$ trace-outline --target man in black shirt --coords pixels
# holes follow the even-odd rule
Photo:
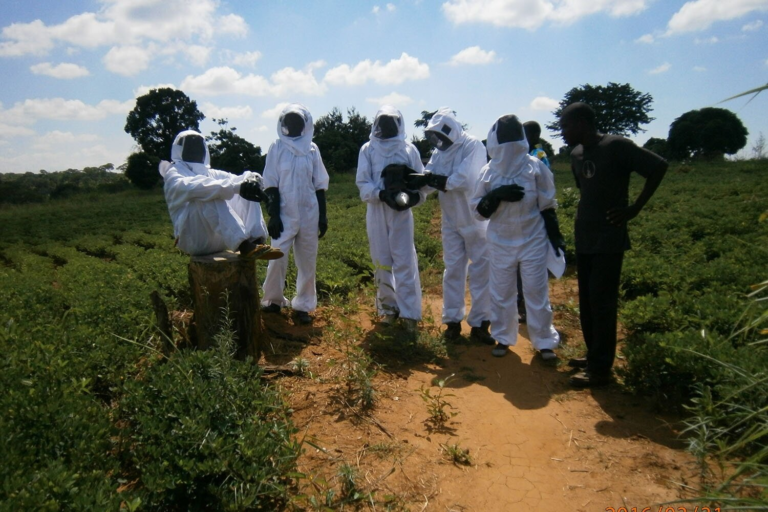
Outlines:
[[[575,224],[575,237],[581,325],[587,349],[587,357],[572,359],[568,365],[584,370],[569,379],[573,387],[593,387],[608,384],[615,356],[619,284],[624,252],[631,247],[626,223],[636,217],[657,189],[666,172],[667,164],[664,159],[623,137],[598,133],[594,110],[587,104],[579,102],[567,106],[560,115],[561,134],[566,144],[574,148],[571,153],[571,166],[580,195]],[[636,172],[645,178],[644,187],[634,203],[630,204],[628,191],[631,172]]]

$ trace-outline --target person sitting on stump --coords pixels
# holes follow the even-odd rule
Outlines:
[[[263,288],[262,311],[276,313],[290,304],[294,313],[294,320],[300,324],[310,324],[312,320],[310,313],[317,308],[316,277],[316,262],[319,242],[328,228],[325,193],[329,184],[329,176],[323,163],[319,149],[312,139],[314,129],[312,116],[306,108],[299,104],[290,104],[283,109],[277,124],[278,139],[268,149],[264,174],[265,192],[268,198],[267,207],[269,216],[268,229],[273,244],[286,254],[292,247],[297,271],[295,298],[290,301],[283,295],[288,265],[287,258],[269,263]]]
[[[259,203],[264,197],[261,176],[254,172],[246,171],[241,175],[209,168],[210,157],[204,137],[195,130],[185,130],[176,136],[171,149],[171,162],[161,161],[159,171],[164,181],[164,192],[178,248],[189,255],[197,256],[229,250],[236,251],[242,256],[260,259],[275,259],[283,256],[282,252],[264,244],[267,233]]]

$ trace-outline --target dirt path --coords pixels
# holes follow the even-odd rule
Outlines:
[[[306,485],[305,492],[321,503],[329,496],[332,509],[371,506],[371,500],[355,500],[355,490],[361,496],[372,492],[376,509],[434,510],[479,511],[607,511],[607,507],[637,509],[680,498],[680,485],[695,480],[695,465],[668,419],[655,416],[649,405],[615,387],[573,392],[566,383],[571,371],[564,365],[548,365],[533,353],[524,328],[516,347],[504,358],[492,358],[489,347],[465,343],[451,347],[450,355],[436,364],[389,360],[370,382],[376,397],[375,405],[368,413],[349,403],[360,380],[351,372],[366,360],[368,351],[350,347],[366,347],[372,332],[379,332],[380,341],[399,334],[373,326],[363,305],[356,312],[329,308],[313,330],[294,328],[283,316],[265,319],[273,332],[282,334],[272,344],[268,361],[283,363],[298,357],[307,361],[312,378],[291,377],[280,381],[290,391],[295,421],[310,441],[300,461],[300,470],[316,478],[314,486]],[[552,288],[552,299],[556,309],[556,324],[566,339],[565,353],[580,343],[569,306],[572,282],[565,281]],[[438,392],[437,381],[450,377],[443,392],[452,407],[445,410],[458,413],[441,428],[432,426],[423,391]],[[439,319],[440,295],[425,294],[425,309]],[[468,450],[471,465],[452,463],[449,448]],[[423,327],[437,337],[439,325]]]

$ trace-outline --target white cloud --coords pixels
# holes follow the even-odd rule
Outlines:
[[[120,102],[116,100],[104,100],[95,105],[88,105],[79,100],[66,100],[62,98],[42,98],[38,99],[29,99],[16,103],[8,110],[0,108],[0,123],[30,125],[41,119],[76,121],[93,121],[103,119],[109,115],[126,114],[133,108],[135,102],[131,100]]]
[[[651,34],[645,34],[634,41],[637,43],[647,44],[651,44],[655,42],[655,37]]]
[[[148,67],[151,57],[151,51],[137,46],[121,46],[111,48],[108,53],[104,56],[103,61],[106,68],[111,72],[125,76],[132,76],[144,70]]]
[[[87,68],[71,63],[62,63],[55,66],[48,62],[44,62],[30,67],[31,72],[38,75],[45,75],[60,79],[71,79],[90,75]]]
[[[225,60],[233,65],[253,68],[262,56],[261,52],[253,51],[254,52],[237,53],[225,52]]]
[[[380,106],[385,105],[389,105],[396,106],[399,108],[406,106],[414,102],[411,98],[405,95],[400,94],[396,92],[393,92],[389,94],[382,97],[376,98],[367,98],[366,101]]]
[[[694,71],[699,72],[704,72],[708,69],[706,67],[702,66],[694,66],[693,69]]]
[[[535,30],[545,22],[572,23],[585,16],[605,12],[614,17],[622,17],[636,14],[646,9],[649,0],[570,0],[554,2],[547,0],[449,0],[442,4],[443,13],[453,24],[474,23],[484,23],[496,26]]]
[[[362,85],[370,81],[380,84],[391,85],[397,85],[409,80],[417,80],[429,78],[429,66],[404,52],[398,59],[394,59],[385,64],[378,61],[372,62],[368,59],[360,62],[352,68],[345,63],[331,69],[325,74],[324,81],[332,85],[346,85],[351,86]]]
[[[529,107],[534,110],[554,111],[558,108],[559,104],[557,100],[544,96],[540,96],[533,99],[530,104]]]
[[[387,3],[386,6],[387,11],[389,12],[393,12],[396,10],[396,6],[395,5],[391,3]]]
[[[187,76],[182,82],[180,88],[186,92],[194,94],[212,96],[230,94],[237,94],[251,96],[274,96],[279,97],[293,94],[322,95],[327,88],[317,81],[312,71],[320,63],[312,63],[303,70],[299,70],[289,67],[284,68],[272,74],[269,79],[259,75],[252,74],[244,75],[231,67],[214,67],[197,76]]]
[[[380,12],[380,6],[376,5],[372,8],[372,12],[374,15],[378,15]]]
[[[291,103],[285,102],[277,103],[273,108],[266,110],[261,113],[261,117],[267,119],[271,119],[275,120],[279,119],[280,115],[285,107],[286,107]]]
[[[248,25],[242,17],[232,14],[218,14],[221,1],[215,0],[100,0],[101,8],[98,12],[85,12],[75,15],[56,25],[47,25],[38,20],[27,23],[15,23],[2,28],[2,38],[6,40],[0,44],[0,56],[44,55],[58,44],[91,49],[108,46],[121,46],[128,47],[146,45],[150,42],[167,44],[176,41],[207,46],[217,35],[244,36],[248,31]]]
[[[209,60],[212,49],[211,47],[200,45],[184,45],[178,50],[186,55],[188,61],[196,66],[202,67],[206,65]]]
[[[719,42],[719,40],[716,36],[712,36],[708,38],[695,38],[694,41],[695,44],[715,44]]]
[[[763,25],[763,24],[762,20],[756,20],[754,21],[746,24],[742,27],[742,31],[749,32],[756,31],[760,29]]]
[[[671,68],[671,64],[667,62],[655,68],[648,71],[649,74],[661,74],[666,72]]]
[[[704,30],[710,27],[715,22],[735,19],[750,13],[768,10],[768,0],[731,0],[727,2],[720,0],[693,0],[685,3],[680,10],[675,13],[667,24],[667,35]]]
[[[64,132],[55,130],[39,136],[35,138],[31,146],[33,149],[46,151],[57,147],[66,146],[70,146],[81,143],[90,143],[99,140],[99,136],[92,134],[74,134],[70,132]]]
[[[35,132],[28,128],[20,126],[16,126],[0,123],[0,138],[22,137],[31,136],[35,134]]]
[[[219,107],[211,103],[207,102],[200,105],[200,110],[205,114],[206,118],[212,118],[233,120],[234,119],[247,119],[252,117],[252,110],[250,106]]]
[[[453,66],[466,65],[486,65],[497,61],[496,54],[494,50],[488,51],[483,50],[478,46],[473,46],[465,49],[452,56],[449,62],[449,64]]]
[[[137,98],[141,96],[146,95],[150,90],[155,89],[168,88],[175,89],[179,89],[175,85],[170,83],[164,84],[159,84],[148,86],[142,85],[133,91],[134,97]]]

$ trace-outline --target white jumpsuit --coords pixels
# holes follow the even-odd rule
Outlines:
[[[296,296],[289,302],[283,294],[288,265],[288,257],[270,260],[263,288],[262,305],[276,304],[282,307],[290,305],[296,311],[313,312],[317,306],[316,281],[316,262],[318,249],[319,221],[319,211],[316,194],[316,190],[328,190],[329,177],[316,144],[312,142],[313,128],[312,116],[304,106],[297,104],[290,104],[282,111],[281,118],[287,113],[294,112],[304,117],[305,127],[300,137],[289,137],[283,133],[280,121],[278,121],[278,140],[273,143],[268,150],[264,172],[264,189],[276,187],[280,194],[280,216],[284,230],[277,239],[273,238],[271,245],[286,254],[293,247],[294,259],[297,269]]]
[[[414,244],[414,224],[412,210],[396,211],[380,200],[379,192],[384,189],[382,170],[389,164],[404,164],[420,174],[424,169],[417,148],[406,140],[403,117],[398,110],[390,106],[383,106],[377,113],[372,128],[369,142],[363,145],[359,153],[356,181],[362,200],[367,203],[366,225],[371,257],[375,268],[375,277],[377,285],[377,308],[379,315],[399,314],[400,318],[420,320],[422,315],[421,291],[416,250]],[[379,140],[374,134],[378,119],[382,114],[398,118],[398,135],[392,138]],[[420,193],[420,203],[425,199],[426,193]]]
[[[548,295],[548,279],[547,262],[549,243],[541,211],[557,207],[553,176],[544,163],[528,154],[528,145],[526,140],[498,144],[493,128],[487,140],[487,147],[491,160],[484,168],[472,199],[473,213],[482,218],[476,210],[477,205],[486,194],[502,185],[515,184],[524,187],[525,195],[521,201],[514,202],[502,201],[489,220],[487,237],[491,267],[491,335],[502,345],[516,345],[518,331],[516,270],[519,263],[526,303],[528,333],[535,350],[554,349],[559,345],[559,335],[552,325],[552,311]]]
[[[434,151],[426,167],[432,173],[447,176],[446,192],[439,192],[442,217],[442,236],[444,265],[442,323],[461,322],[465,315],[465,294],[467,275],[469,273],[469,287],[472,305],[467,320],[470,326],[479,327],[483,321],[490,319],[489,261],[486,248],[487,220],[479,220],[473,215],[470,200],[483,168],[487,161],[485,147],[481,141],[465,132],[450,109],[440,108],[431,119],[426,129],[443,134],[453,142],[447,149]]]
[[[235,249],[246,239],[266,238],[267,233],[259,203],[242,199],[239,194],[240,185],[251,173],[247,170],[242,176],[209,168],[210,157],[206,147],[205,164],[182,161],[180,140],[188,135],[200,135],[197,131],[188,130],[179,133],[174,141],[171,152],[172,162],[161,161],[159,169],[164,181],[164,192],[179,249],[190,255],[200,255]]]

